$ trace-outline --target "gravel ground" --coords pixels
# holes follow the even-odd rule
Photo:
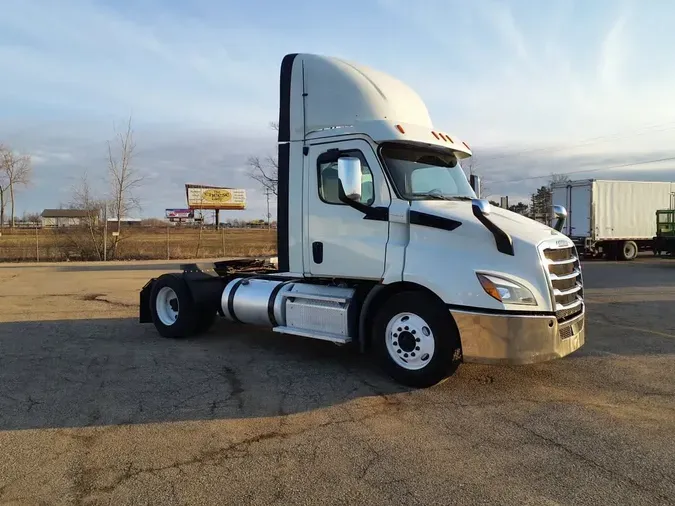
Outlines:
[[[207,336],[184,341],[164,340],[149,326],[136,323],[138,292],[148,278],[158,274],[156,265],[103,268],[87,266],[0,266],[0,451],[0,504],[156,504],[165,506],[183,504],[519,504],[675,504],[675,260],[644,258],[632,263],[586,262],[584,270],[588,308],[587,345],[565,359],[535,366],[497,367],[464,364],[450,380],[427,390],[410,390],[394,384],[374,369],[369,358],[354,355],[331,344],[219,323]]]

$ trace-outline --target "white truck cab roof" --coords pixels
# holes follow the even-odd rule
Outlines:
[[[416,92],[404,83],[378,70],[337,58],[311,54],[292,54],[286,56],[282,62],[279,142],[298,141],[340,135],[365,134],[377,142],[389,141],[420,142],[455,150],[457,158],[465,158],[471,155],[470,147],[456,136],[435,128],[424,102]]]

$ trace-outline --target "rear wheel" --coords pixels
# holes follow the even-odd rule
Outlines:
[[[394,295],[387,300],[375,316],[372,337],[374,350],[383,369],[396,381],[409,386],[422,388],[434,385],[454,373],[461,361],[461,348],[459,335],[453,320],[445,306],[427,294],[413,291],[406,291]]]
[[[153,322],[160,335],[169,338],[185,338],[199,332],[203,324],[202,317],[203,311],[195,305],[187,285],[182,277],[166,274],[161,276],[155,281],[150,298],[150,308]]]
[[[619,253],[620,255],[620,259],[624,261],[629,261],[633,260],[637,257],[638,253],[638,248],[637,244],[633,241],[626,241],[621,244],[621,248]]]

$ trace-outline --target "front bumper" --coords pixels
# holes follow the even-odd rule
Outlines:
[[[537,316],[499,315],[459,310],[450,310],[458,327],[461,339],[463,359],[466,362],[513,365],[539,363],[563,357],[580,348],[585,343],[585,308],[584,311],[573,319],[559,324],[554,316]]]

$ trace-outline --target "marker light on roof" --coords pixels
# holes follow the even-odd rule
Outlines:
[[[468,149],[470,150],[471,149],[467,143],[465,142],[463,142],[464,146]]]
[[[432,131],[432,133],[436,139],[440,139],[439,138],[438,134],[434,131]]]
[[[398,129],[400,133],[405,134],[405,132],[403,128],[400,124],[397,124],[396,127]]]

